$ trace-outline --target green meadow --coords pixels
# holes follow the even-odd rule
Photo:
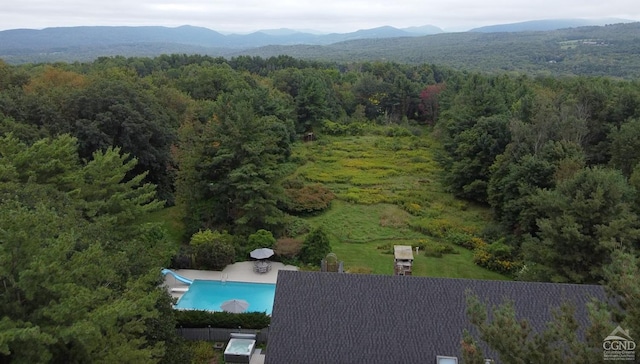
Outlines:
[[[380,274],[393,274],[393,245],[429,246],[434,245],[450,245],[438,237],[437,229],[446,229],[478,233],[490,219],[489,211],[456,199],[446,191],[440,182],[441,170],[433,158],[438,146],[433,136],[429,134],[418,136],[393,137],[377,136],[326,137],[318,141],[297,144],[293,153],[301,163],[294,176],[309,182],[322,183],[337,195],[330,208],[318,215],[305,218],[315,227],[323,227],[330,237],[333,252],[344,262],[347,271]],[[423,249],[414,255],[413,275],[488,279],[506,279],[506,277],[475,265],[472,261],[473,252],[457,246],[450,246],[454,253],[444,254],[440,257],[425,256]]]

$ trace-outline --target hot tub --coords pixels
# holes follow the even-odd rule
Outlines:
[[[236,363],[241,364],[250,363],[250,360],[255,348],[256,341],[255,339],[237,338],[231,338],[224,352],[224,359],[226,363]]]

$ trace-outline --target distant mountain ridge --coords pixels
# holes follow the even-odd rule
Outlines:
[[[493,25],[470,29],[469,32],[481,32],[485,33],[500,32],[511,32],[534,31],[547,31],[554,30],[587,26],[602,26],[610,24],[629,23],[634,22],[633,20],[614,18],[604,18],[602,19],[551,19],[537,20],[513,23]]]
[[[0,31],[0,58],[9,64],[92,61],[100,57],[155,57],[165,54],[193,54],[229,58],[241,56],[258,56],[264,58],[282,55],[303,59],[336,62],[350,62],[383,60],[404,63],[426,63],[447,65],[457,68],[496,72],[524,70],[533,73],[568,75],[574,74],[605,75],[627,78],[640,77],[640,22],[604,26],[566,27],[567,23],[554,22],[563,29],[549,31],[443,32],[432,26],[400,29],[388,26],[342,34],[312,34],[284,28],[260,31],[249,34],[225,34],[201,27],[183,26],[175,28],[157,27],[82,27],[29,30],[23,29]],[[437,34],[419,35],[434,30]]]
[[[165,49],[173,44],[178,48],[184,48],[188,46],[230,50],[249,49],[267,46],[300,45],[328,45],[348,41],[364,39],[381,39],[424,36],[445,33],[441,28],[431,25],[398,29],[390,26],[384,26],[371,29],[364,29],[348,33],[319,34],[313,31],[306,32],[283,28],[258,31],[248,34],[226,34],[206,28],[187,25],[173,28],[158,26],[93,26],[45,28],[41,30],[19,29],[0,31],[0,58],[31,53],[49,53],[84,47],[92,49],[115,47],[129,47],[136,44],[144,44],[148,47],[153,44],[162,45]],[[599,25],[624,22],[631,22],[623,19],[603,19],[597,20],[565,19],[563,20],[547,20],[495,25],[472,29],[471,32],[511,32],[531,30],[550,30],[589,25]]]
[[[209,29],[190,26],[183,26],[175,28],[156,26],[126,27],[116,26],[82,26],[78,27],[64,27],[46,28],[41,30],[23,29],[0,31],[0,55],[9,50],[18,50],[22,49],[41,50],[69,47],[87,46],[91,47],[120,44],[137,43],[152,43],[156,42],[175,43],[195,45],[212,45],[225,39],[225,35]]]
[[[289,45],[300,44],[323,45],[356,39],[383,38],[426,35],[440,33],[441,29],[431,26],[422,27],[406,31],[388,26],[347,33],[318,34],[306,33],[287,29],[259,31],[248,34],[231,34],[225,35],[219,32],[205,28],[186,25],[174,28],[155,26],[141,26],[137,27],[117,26],[91,26],[46,28],[41,30],[21,29],[0,31],[0,56],[13,52],[54,50],[58,48],[77,47],[85,46],[89,47],[119,45],[138,43],[172,43],[217,48],[252,48],[270,45]]]

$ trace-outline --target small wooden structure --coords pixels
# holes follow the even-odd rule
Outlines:
[[[321,272],[333,272],[344,273],[344,268],[343,261],[338,261],[337,256],[333,253],[329,253],[321,262]]]
[[[394,269],[395,275],[401,275],[408,276],[412,275],[413,253],[411,246],[399,245],[394,245]]]

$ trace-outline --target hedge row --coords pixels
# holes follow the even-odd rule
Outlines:
[[[204,328],[208,327],[225,328],[236,328],[240,327],[244,329],[261,329],[270,326],[270,316],[263,312],[234,313],[224,312],[214,312],[199,310],[176,310],[177,327],[192,328]]]

